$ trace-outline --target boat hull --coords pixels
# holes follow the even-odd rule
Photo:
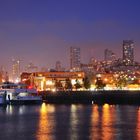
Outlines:
[[[31,104],[29,105],[36,104],[42,104],[42,100],[12,100],[11,99],[10,104],[15,105],[28,105]]]
[[[0,106],[5,105],[6,105],[6,98],[5,94],[1,95],[0,96]]]

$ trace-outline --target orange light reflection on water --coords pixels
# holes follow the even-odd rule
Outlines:
[[[113,115],[114,111],[114,109],[112,108],[113,107],[107,104],[106,103],[103,107],[103,113],[102,120],[103,124],[102,122],[103,126],[102,124],[103,129],[102,130],[103,134],[102,132],[103,138],[103,140],[109,140],[113,139],[114,131],[114,129],[112,129],[112,125],[114,121]]]
[[[136,126],[137,132],[137,139],[140,140],[140,108],[139,108],[137,116],[137,128]]]
[[[115,113],[114,107],[107,104],[103,105],[105,106],[98,106],[94,105],[92,111],[92,117],[91,122],[92,124],[91,137],[93,140],[96,139],[108,140],[113,139],[114,131],[116,130],[112,129],[112,126],[115,121],[115,118],[113,114],[114,113]]]
[[[37,134],[37,140],[50,140],[54,139],[50,136],[52,136],[51,133],[53,132],[52,128],[54,124],[53,123],[48,117],[48,113],[54,112],[55,110],[54,106],[50,105],[45,105],[47,104],[43,103],[40,109],[40,114],[38,127]]]
[[[91,120],[91,124],[95,126],[97,128],[95,129],[92,125],[91,136],[90,137],[94,140],[94,139],[98,139],[99,138],[98,135],[97,135],[100,130],[98,126],[100,122],[100,118],[98,108],[98,106],[94,105],[92,109]]]

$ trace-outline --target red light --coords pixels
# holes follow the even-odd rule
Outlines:
[[[28,86],[28,89],[32,89],[33,87],[32,86]]]

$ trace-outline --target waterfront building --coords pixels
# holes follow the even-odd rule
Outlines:
[[[28,85],[29,87],[31,85],[32,81],[32,73],[24,72],[22,73],[21,73],[20,77],[20,81],[23,83]]]
[[[123,43],[123,61],[125,65],[132,65],[134,61],[134,42],[131,40],[124,40]]]
[[[65,89],[66,81],[70,81],[74,89],[74,86],[76,83],[77,80],[82,86],[83,82],[83,79],[85,76],[84,72],[35,72],[33,73],[22,73],[21,76],[21,81],[24,83],[29,84],[41,91],[42,90],[56,90],[56,83],[60,83],[58,84],[61,85],[61,90],[64,90]]]
[[[81,63],[80,58],[81,57],[80,54],[80,48],[74,47],[70,47],[70,69],[74,71],[80,71],[80,67]]]

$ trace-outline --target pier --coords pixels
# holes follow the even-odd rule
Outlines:
[[[48,91],[44,92],[40,92],[40,93],[42,96],[43,100],[47,103],[64,104],[80,103],[85,104],[106,104],[104,103],[111,104],[125,104],[136,105],[140,105],[140,91],[129,91],[117,90],[113,91],[113,90],[111,91],[62,91],[52,92]]]

